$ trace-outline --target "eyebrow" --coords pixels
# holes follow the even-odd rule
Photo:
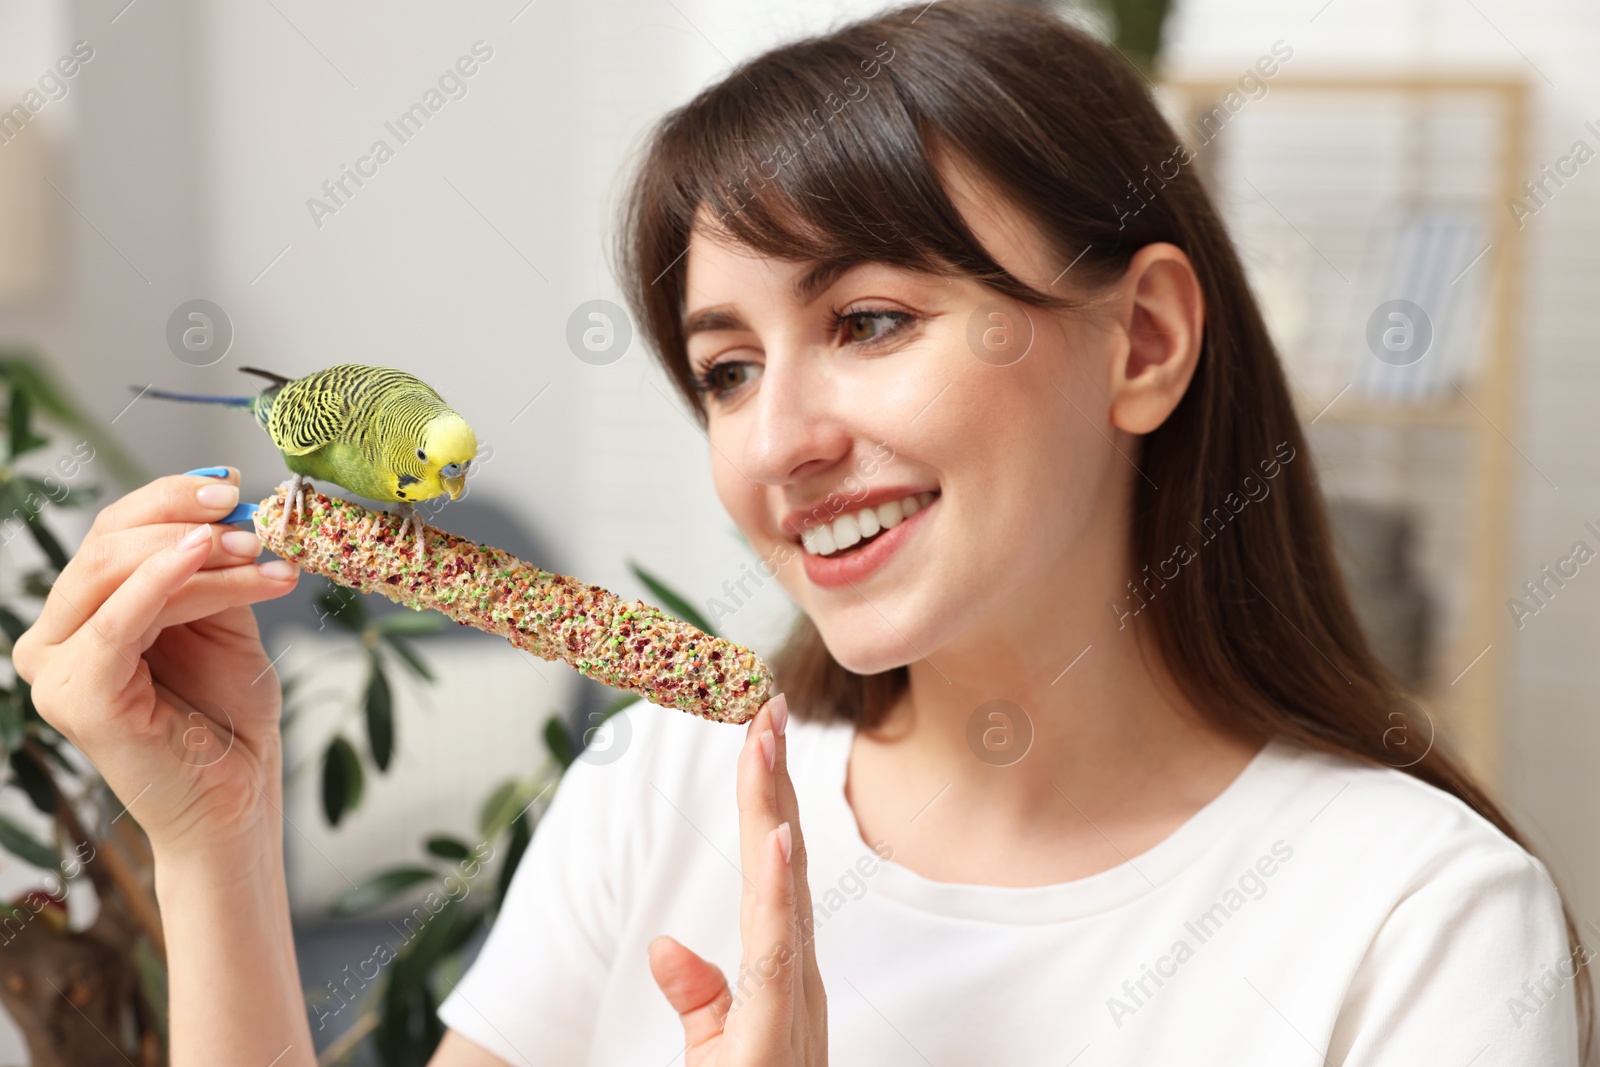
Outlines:
[[[792,288],[795,296],[801,303],[809,303],[819,294],[850,270],[860,265],[862,261],[842,260],[829,260],[816,263],[805,271],[795,282]],[[724,330],[735,331],[749,328],[738,313],[727,307],[712,307],[693,312],[685,318],[683,332],[685,340],[698,333]]]

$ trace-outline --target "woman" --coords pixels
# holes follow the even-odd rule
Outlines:
[[[633,305],[666,368],[705,425],[719,498],[803,614],[776,666],[783,689],[743,732],[638,704],[609,723],[616,760],[573,765],[553,799],[481,956],[440,1009],[450,1030],[431,1062],[456,1067],[533,1063],[842,1064],[1576,1064],[1588,960],[1544,868],[1459,765],[1407,729],[1409,706],[1361,636],[1336,570],[1312,465],[1268,336],[1211,203],[1136,75],[1114,54],[1049,17],[975,2],[903,8],[758,57],[664,120],[638,170],[622,240]],[[233,471],[161,479],[108,507],[15,653],[42,712],[93,759],[152,836],[170,960],[174,1064],[313,1063],[284,901],[277,701],[248,605],[293,586],[287,563],[253,565],[253,534],[208,532],[238,496]],[[229,709],[237,755],[204,769],[174,759],[180,705]]]

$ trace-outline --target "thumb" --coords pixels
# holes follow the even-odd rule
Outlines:
[[[648,952],[653,977],[684,1025],[686,1045],[691,1050],[719,1036],[731,1002],[731,993],[721,970],[669,936],[662,935],[649,943]]]

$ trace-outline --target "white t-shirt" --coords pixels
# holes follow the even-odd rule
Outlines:
[[[1022,888],[934,882],[880,856],[863,841],[843,791],[853,728],[791,720],[788,748],[816,909],[816,955],[827,996],[831,1065],[883,1067],[1243,1065],[1357,1067],[1566,1067],[1577,1064],[1575,1006],[1559,898],[1542,865],[1460,801],[1402,772],[1324,755],[1279,740],[1267,744],[1230,786],[1160,844],[1112,869],[1068,883]],[[734,773],[745,730],[639,702],[603,726],[613,762],[573,764],[552,798],[481,954],[439,1010],[445,1023],[515,1066],[669,1067],[683,1047],[682,1026],[649,974],[646,944],[665,932],[737,977],[741,880]]]

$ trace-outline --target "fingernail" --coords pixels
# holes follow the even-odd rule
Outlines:
[[[790,863],[792,846],[792,832],[789,822],[785,821],[777,829],[778,841],[785,864]]]
[[[775,739],[773,731],[769,729],[762,732],[759,739],[765,761],[769,771],[775,770]]]
[[[199,502],[203,507],[212,508],[232,508],[239,500],[239,490],[237,486],[230,484],[213,484],[204,486],[198,489],[196,495]]]
[[[771,713],[773,728],[778,735],[783,735],[786,727],[788,715],[786,696],[781,693],[772,699],[772,709]]]
[[[243,530],[230,530],[221,535],[221,544],[224,550],[230,554],[243,557],[252,558],[260,553],[260,541],[258,535],[251,531]]]
[[[213,466],[200,468],[184,472],[187,475],[196,475],[225,478],[230,476],[232,472],[230,467],[222,466]]]
[[[210,526],[202,523],[190,531],[179,541],[176,547],[179,551],[192,549],[202,544],[210,544]]]
[[[258,564],[259,571],[263,577],[274,580],[285,580],[294,578],[299,572],[299,568],[287,560],[275,559]]]

